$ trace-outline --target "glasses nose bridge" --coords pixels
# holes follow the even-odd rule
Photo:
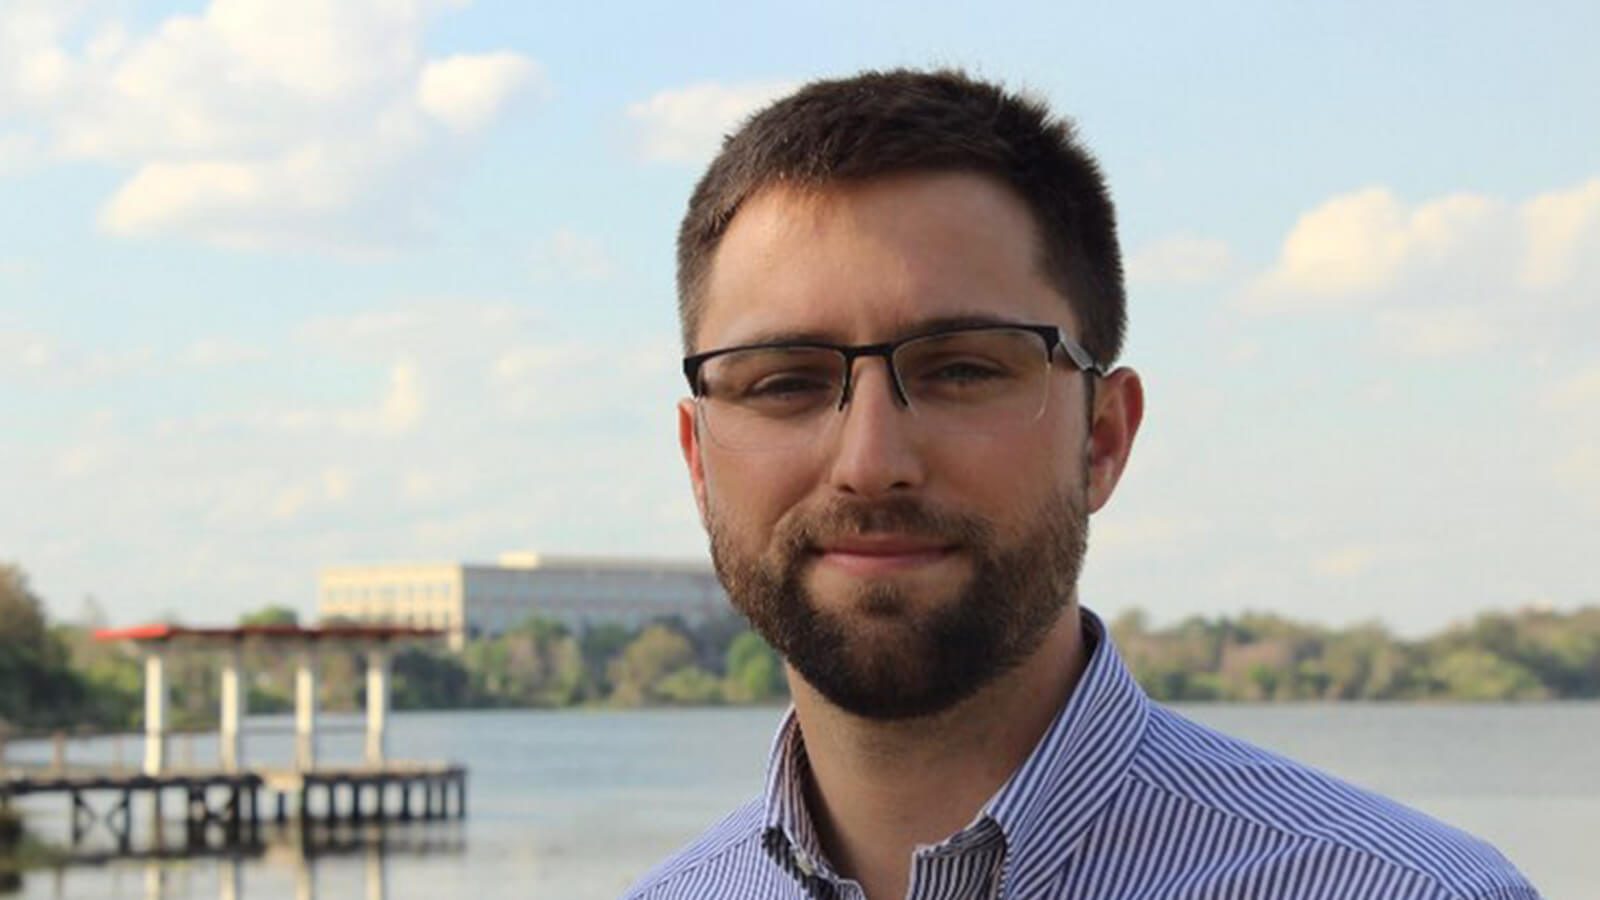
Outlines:
[[[881,358],[888,378],[891,399],[903,408],[910,409],[910,403],[894,361],[894,355],[900,345],[893,343],[877,344],[838,348],[844,361],[844,377],[837,409],[842,412],[852,399],[856,381],[855,377],[856,363],[863,358]]]

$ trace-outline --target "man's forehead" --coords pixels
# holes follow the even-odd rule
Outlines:
[[[965,328],[975,328],[999,325],[1040,324],[1031,320],[1026,322],[990,311],[976,308],[969,312],[947,313],[933,313],[923,316],[898,316],[872,338],[871,342],[890,342],[901,339]],[[774,323],[770,325],[754,324],[729,336],[729,343],[741,346],[763,344],[808,343],[848,344],[860,338],[837,327]]]
[[[843,343],[877,342],[956,325],[1022,322],[1056,324],[1074,332],[1071,310],[1039,263],[1037,230],[1031,212],[1010,188],[988,176],[964,172],[913,173],[823,186],[771,185],[754,194],[732,219],[713,257],[703,291],[695,348],[806,339]]]

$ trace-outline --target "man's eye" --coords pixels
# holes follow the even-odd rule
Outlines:
[[[969,361],[959,361],[942,365],[927,376],[933,379],[950,382],[978,381],[1002,377],[1006,374],[995,366]]]
[[[983,360],[973,359],[951,359],[932,364],[922,368],[916,377],[918,381],[929,384],[946,385],[958,385],[990,382],[1007,378],[1012,374],[1007,367]]]
[[[829,393],[832,385],[828,380],[808,375],[793,373],[787,373],[763,377],[752,383],[742,392],[745,397],[754,400],[802,399],[807,397]]]

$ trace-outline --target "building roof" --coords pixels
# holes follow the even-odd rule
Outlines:
[[[248,625],[232,627],[193,627],[169,624],[147,624],[122,628],[98,629],[94,633],[95,640],[105,642],[129,640],[147,642],[163,642],[181,638],[218,641],[234,641],[248,638],[275,641],[333,640],[364,642],[383,642],[401,639],[420,639],[446,636],[444,629],[403,626],[346,624],[313,627],[294,625]]]
[[[709,561],[639,557],[562,555],[521,552],[503,554],[496,562],[475,562],[471,561],[439,562],[400,561],[327,565],[320,571],[324,577],[347,578],[427,572],[431,574],[448,571],[536,571],[570,573],[579,572],[612,572],[648,575],[688,575],[712,577],[715,571]]]

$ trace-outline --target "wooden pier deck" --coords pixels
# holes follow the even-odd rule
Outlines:
[[[309,770],[262,768],[237,771],[214,769],[176,769],[154,774],[83,767],[21,769],[13,766],[0,771],[0,807],[29,796],[58,795],[69,801],[69,838],[75,847],[103,828],[119,855],[145,855],[152,846],[162,856],[175,847],[184,852],[259,845],[263,820],[282,825],[298,823],[303,834],[311,834],[313,825],[363,824],[465,818],[467,806],[466,769],[456,764],[392,761],[379,766],[330,766]],[[185,840],[175,845],[167,840],[166,800],[177,794]],[[135,836],[142,818],[150,831],[141,840]],[[148,816],[135,815],[135,805],[148,809]]]

